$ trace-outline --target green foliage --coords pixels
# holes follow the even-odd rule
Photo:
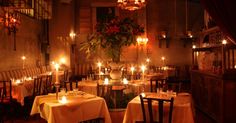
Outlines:
[[[88,36],[87,41],[83,42],[81,46],[80,50],[84,51],[87,55],[89,58],[91,54],[95,53],[99,46],[101,46],[101,48],[104,48],[108,56],[114,60],[112,61],[114,61],[118,62],[121,54],[122,48],[124,46],[129,46],[136,43],[135,37],[144,33],[144,27],[142,27],[133,20],[129,18],[119,19],[117,16],[110,21],[106,23],[98,23],[96,26],[96,33],[93,34]]]

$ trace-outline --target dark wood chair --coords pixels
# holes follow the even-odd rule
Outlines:
[[[140,94],[141,107],[143,115],[143,121],[136,121],[136,123],[159,123],[163,123],[164,113],[163,115],[164,109],[164,102],[168,102],[169,104],[169,110],[168,123],[172,123],[172,117],[173,107],[174,99],[173,97],[169,99],[165,99],[153,98],[144,97],[141,95]],[[158,118],[158,122],[156,121],[154,121],[153,110],[153,101],[157,101],[158,103],[158,115],[159,113]],[[145,102],[147,102],[148,108],[148,112],[150,120],[149,122],[147,121],[147,117],[145,111]]]
[[[168,87],[168,89],[170,89],[174,91],[175,92],[181,92],[181,87],[182,83],[180,79],[178,78],[180,77],[171,76],[173,77],[167,77],[166,79],[166,83]]]
[[[52,75],[47,75],[45,76],[44,76],[42,81],[43,87],[43,93],[44,95],[50,93],[54,92],[53,91],[52,77]]]
[[[13,122],[14,119],[20,116],[21,107],[20,103],[17,102],[17,100],[12,98],[12,81],[10,80],[6,80],[8,81],[0,81],[0,109],[1,107],[0,111],[1,115],[0,119],[2,123],[3,122],[7,120],[11,120]]]
[[[62,87],[67,89],[66,90],[66,91],[71,90],[73,90],[73,85],[75,82],[75,87],[78,88],[78,85],[79,81],[82,81],[82,78],[86,77],[82,75],[73,75],[68,78],[70,79],[66,81],[62,81]]]
[[[25,115],[24,113],[25,118],[28,118],[30,114],[31,109],[33,104],[33,102],[36,96],[41,95],[43,94],[42,89],[43,91],[42,84],[42,77],[38,77],[34,79],[33,92],[34,93],[30,96],[25,97],[24,100],[24,111]]]
[[[152,77],[150,80],[150,92],[156,92],[157,90],[157,88],[163,87],[165,83],[166,79],[163,77]]]

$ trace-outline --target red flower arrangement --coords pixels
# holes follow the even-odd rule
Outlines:
[[[90,50],[88,51],[91,51],[91,48],[94,48],[94,45],[100,44],[102,48],[104,48],[105,49],[108,56],[111,57],[114,62],[118,62],[120,61],[121,49],[124,46],[129,46],[133,44],[136,44],[136,36],[140,35],[144,33],[144,27],[143,27],[138,24],[133,20],[130,18],[118,19],[120,18],[116,17],[112,19],[111,20],[111,21],[103,23],[98,23],[96,26],[96,32],[94,35],[89,38],[88,38],[90,42]],[[96,39],[95,43],[92,39],[93,39],[96,38]]]

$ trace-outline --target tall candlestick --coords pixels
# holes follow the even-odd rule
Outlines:
[[[144,77],[146,66],[144,65],[141,66],[142,74],[142,79],[144,83]]]
[[[24,56],[21,57],[23,61],[23,70],[25,66],[25,61],[26,57]]]
[[[133,81],[134,73],[135,68],[133,67],[131,67],[131,81]]]
[[[165,57],[164,56],[160,59],[162,59],[163,65],[163,70],[165,66]]]
[[[55,65],[56,73],[55,72],[56,76],[56,80],[55,83],[58,84],[59,84],[58,72],[59,68],[59,64],[56,63]]]

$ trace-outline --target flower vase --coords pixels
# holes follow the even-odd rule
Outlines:
[[[111,68],[110,75],[111,78],[113,82],[120,82],[121,76],[122,78],[122,71],[121,70],[122,64],[120,63],[113,62],[109,64]]]

